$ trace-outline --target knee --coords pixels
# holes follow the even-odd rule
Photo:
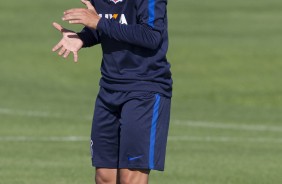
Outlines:
[[[119,178],[120,184],[148,184],[148,176],[150,171],[148,170],[134,170],[122,169],[121,171],[120,169]]]
[[[123,174],[124,175],[120,176],[120,179],[119,177],[120,184],[132,184],[132,179],[129,175]]]
[[[107,171],[103,171],[103,170],[101,171],[97,170],[96,173],[95,178],[96,184],[116,184],[116,176],[111,173],[110,173]]]
[[[111,178],[106,175],[99,173],[98,175],[97,173],[95,178],[96,184],[112,184],[113,182]]]

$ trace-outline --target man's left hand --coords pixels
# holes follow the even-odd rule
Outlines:
[[[67,21],[71,24],[83,24],[83,25],[93,29],[97,29],[97,25],[100,19],[100,17],[94,7],[89,0],[81,0],[81,2],[87,6],[87,9],[83,8],[78,8],[70,9],[64,12],[64,15],[62,19],[65,21]]]

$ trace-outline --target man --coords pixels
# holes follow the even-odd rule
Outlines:
[[[172,92],[172,82],[169,64],[166,59],[168,44],[167,21],[166,8],[167,0],[95,0],[89,1],[81,0],[88,8],[76,8],[65,11],[62,19],[72,24],[81,24],[86,27],[79,33],[75,33],[62,27],[58,23],[53,23],[54,27],[63,33],[63,39],[53,48],[53,52],[60,49],[58,54],[66,58],[72,52],[74,56],[74,62],[78,61],[78,51],[83,47],[90,47],[101,43],[103,54],[101,69],[102,77],[100,81],[100,90],[96,100],[91,136],[91,143],[92,163],[96,170],[96,184],[114,184],[118,183],[143,184],[148,183],[149,170],[164,170],[164,165],[170,113],[170,100]]]

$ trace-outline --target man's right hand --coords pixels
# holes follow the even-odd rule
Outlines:
[[[54,27],[62,33],[63,37],[57,45],[53,47],[52,51],[55,52],[59,49],[61,50],[58,53],[59,55],[65,57],[63,58],[67,58],[71,51],[73,53],[74,57],[74,61],[77,62],[78,60],[78,51],[82,48],[83,44],[82,40],[81,40],[75,32],[68,30],[64,28],[60,25],[59,24],[54,22],[53,25]]]

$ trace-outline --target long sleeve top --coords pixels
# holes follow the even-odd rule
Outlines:
[[[102,76],[100,82],[100,86],[111,90],[122,91],[150,91],[160,93],[168,97],[172,96],[172,82],[170,69],[170,65],[166,58],[168,47],[167,16],[167,9],[166,11],[167,0],[91,0],[91,2],[100,16],[101,17],[96,30],[85,27],[78,35],[84,43],[83,47],[90,47],[97,44],[101,44],[103,55],[101,67],[101,72]]]

